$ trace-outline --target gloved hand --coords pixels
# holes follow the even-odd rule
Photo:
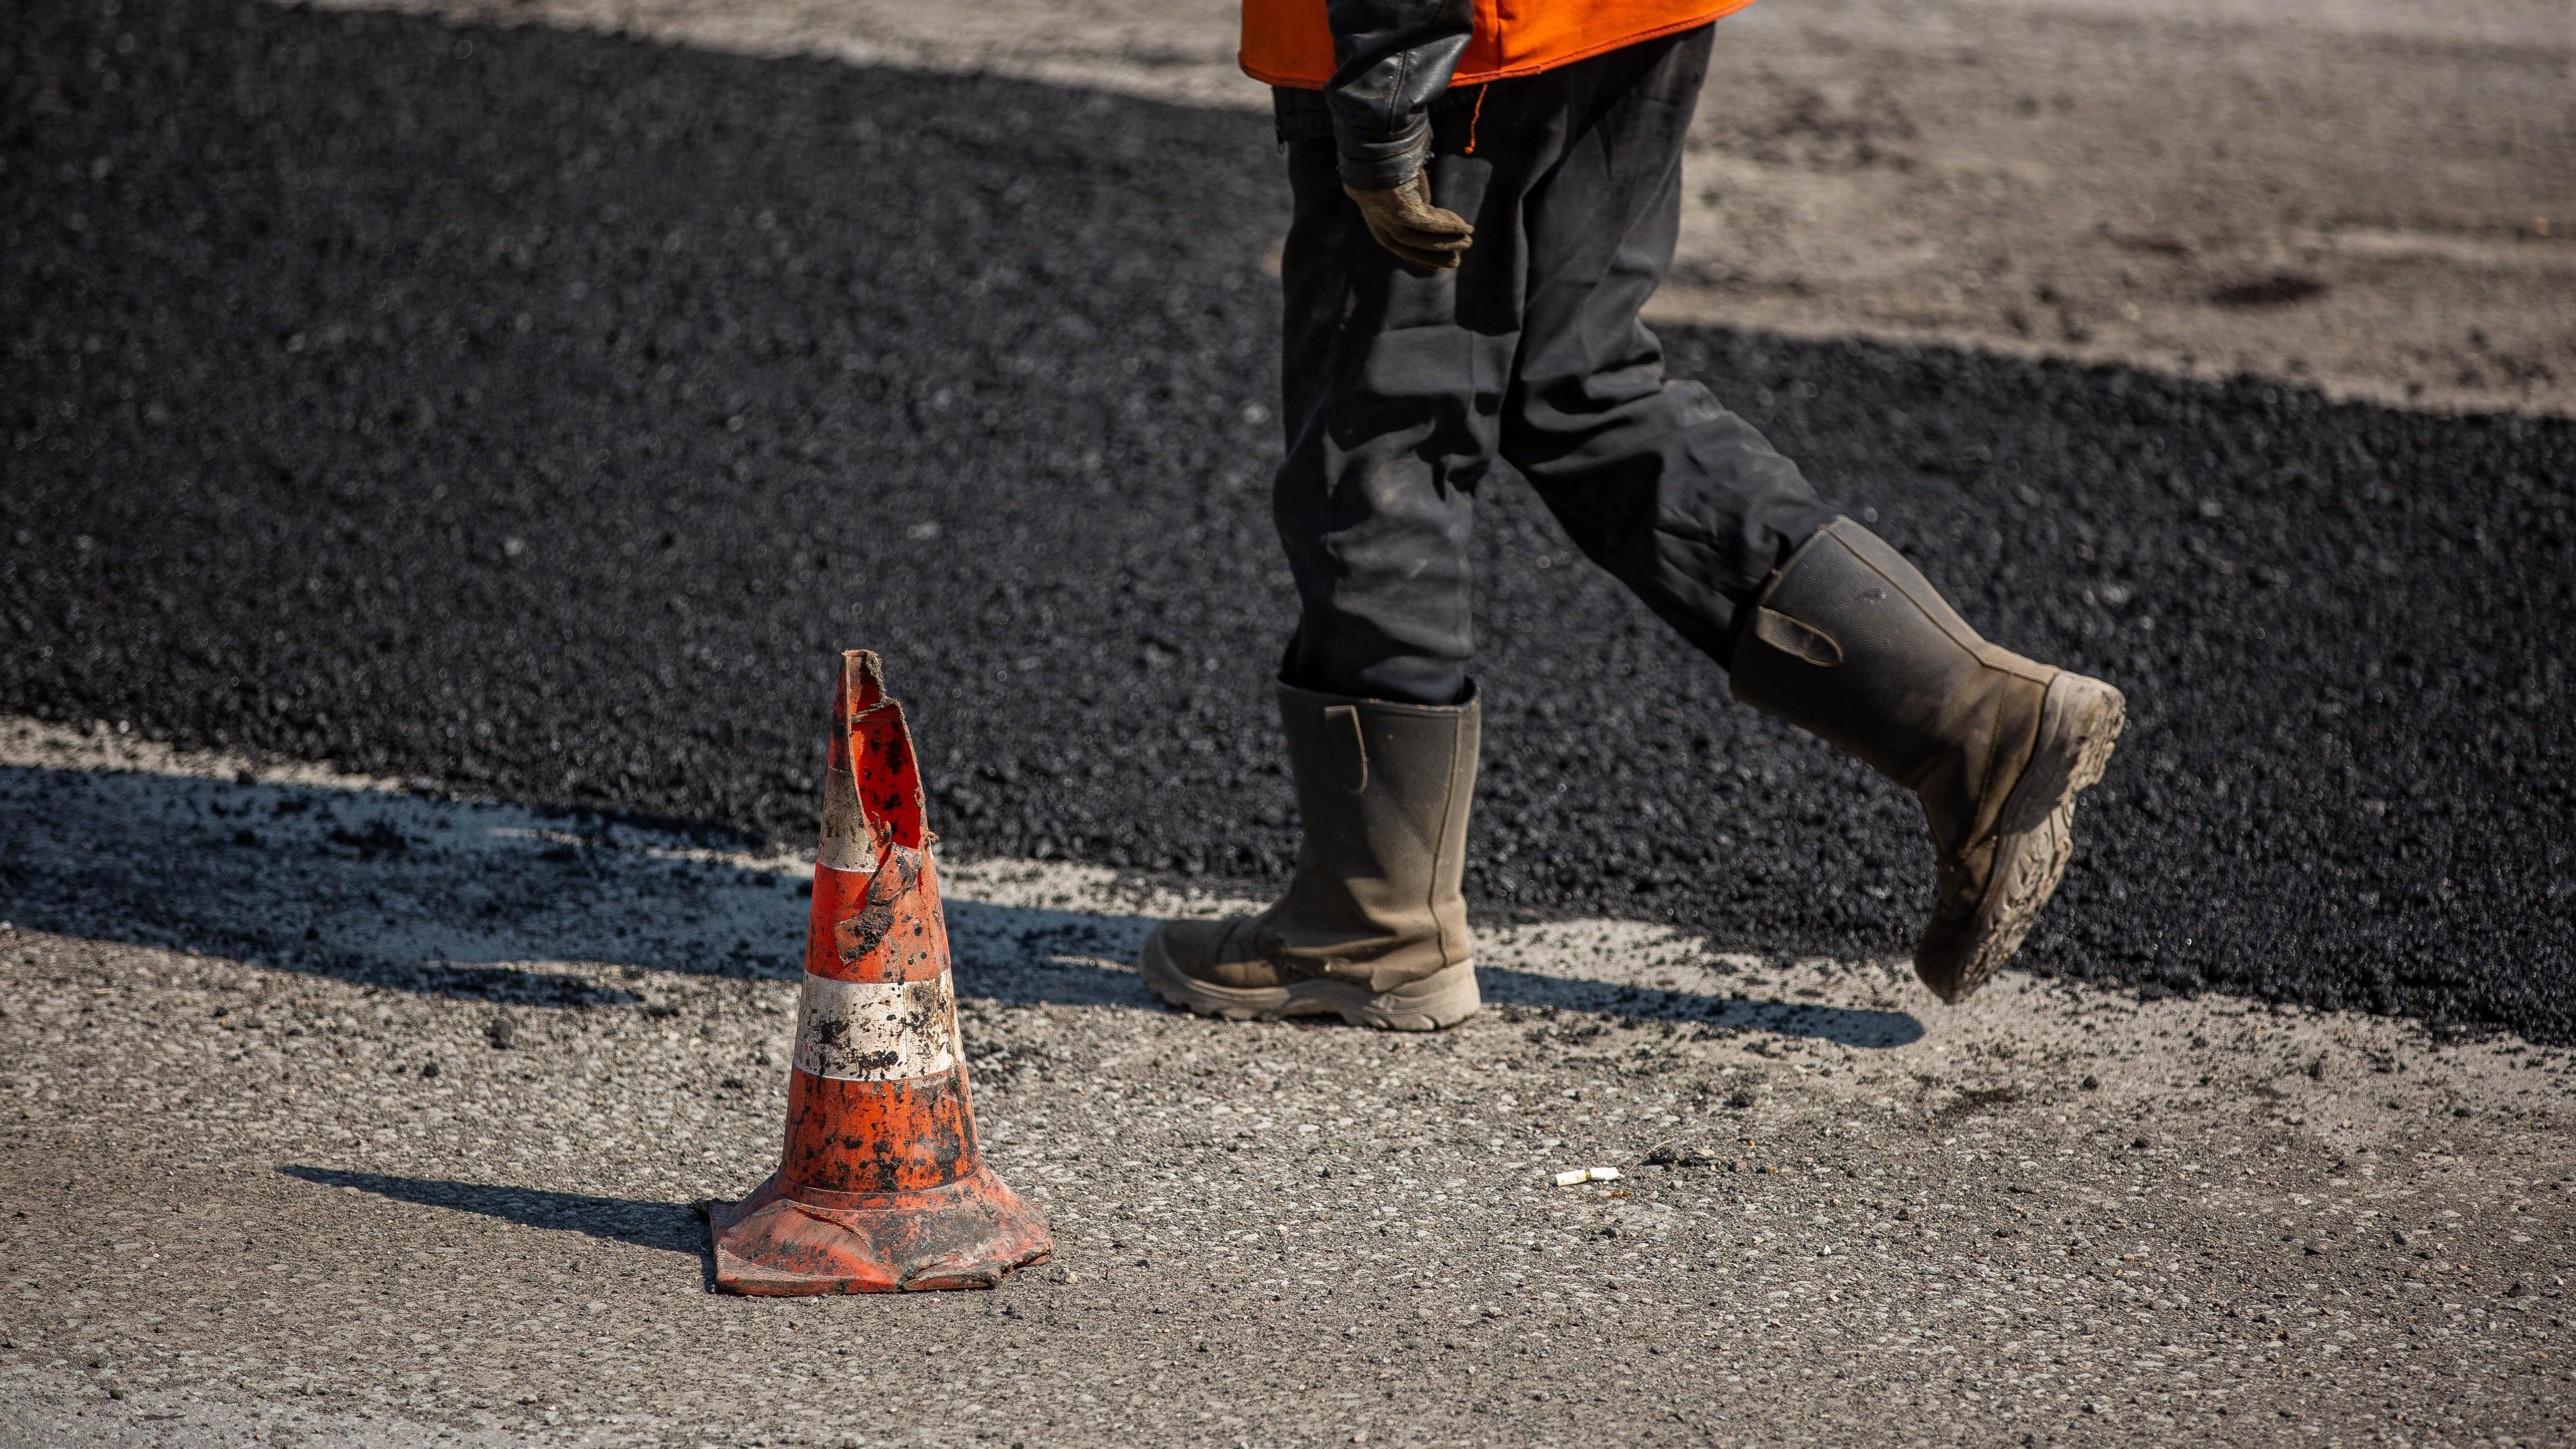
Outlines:
[[[1460,256],[1470,245],[1473,227],[1460,216],[1432,203],[1426,173],[1419,172],[1400,186],[1379,190],[1359,190],[1344,186],[1344,190],[1358,206],[1372,236],[1384,249],[1412,265],[1432,269],[1452,269],[1460,265]]]

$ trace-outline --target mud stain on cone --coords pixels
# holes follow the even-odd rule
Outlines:
[[[709,1210],[719,1288],[746,1294],[793,1295],[994,1286],[1010,1271],[1045,1259],[1052,1245],[1043,1217],[992,1174],[980,1155],[956,1016],[947,940],[917,766],[900,705],[885,696],[876,655],[854,650],[844,655],[824,802],[781,1168],[744,1201]]]

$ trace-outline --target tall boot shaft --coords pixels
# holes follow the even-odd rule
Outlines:
[[[1296,872],[1284,897],[1258,913],[1224,919],[1179,919],[1160,922],[1142,944],[1139,968],[1159,996],[1187,1009],[1239,1020],[1333,1013],[1352,1023],[1399,1030],[1437,1030],[1466,1019],[1480,1006],[1462,891],[1465,842],[1480,739],[1480,706],[1432,707],[1325,694],[1282,685],[1277,694],[1303,830]]]
[[[1276,691],[1303,829],[1296,872],[1287,895],[1262,921],[1259,944],[1266,956],[1383,990],[1471,958],[1462,886],[1466,834],[1481,736],[1480,703],[1435,707],[1331,695],[1281,684]]]
[[[2012,781],[2032,753],[2045,689],[2059,671],[1993,645],[1977,633],[1904,556],[1848,517],[1824,526],[1784,565],[1759,600],[1731,671],[1734,696],[1832,743],[1917,795],[1943,848],[1959,850],[1993,830],[2004,796],[1993,785]]]
[[[1918,974],[1943,1000],[1956,1001],[1977,989],[2019,946],[2071,859],[2075,796],[2099,779],[2125,720],[2125,700],[2107,683],[2044,665],[1992,645],[1976,633],[1902,555],[1847,517],[1823,527],[1769,580],[1735,650],[1731,684],[1737,698],[1827,740],[1916,794],[1936,851],[1935,904],[1914,952]]]

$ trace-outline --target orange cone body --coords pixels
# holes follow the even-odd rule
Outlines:
[[[884,694],[878,657],[870,651],[843,654],[815,877],[782,1166],[744,1202],[713,1206],[709,1215],[719,1288],[745,1294],[786,1295],[993,1287],[1008,1271],[1044,1260],[1052,1240],[1041,1214],[1006,1187],[981,1160],[954,1006],[948,951],[916,760],[900,705]]]

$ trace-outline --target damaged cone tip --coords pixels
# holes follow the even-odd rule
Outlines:
[[[1005,1186],[981,1160],[956,1019],[945,931],[916,761],[900,704],[885,696],[878,657],[851,650],[841,660],[781,1167],[746,1199],[708,1212],[719,1288],[749,1295],[793,1295],[993,1287],[1011,1270],[1044,1260],[1052,1242],[1042,1215]]]

